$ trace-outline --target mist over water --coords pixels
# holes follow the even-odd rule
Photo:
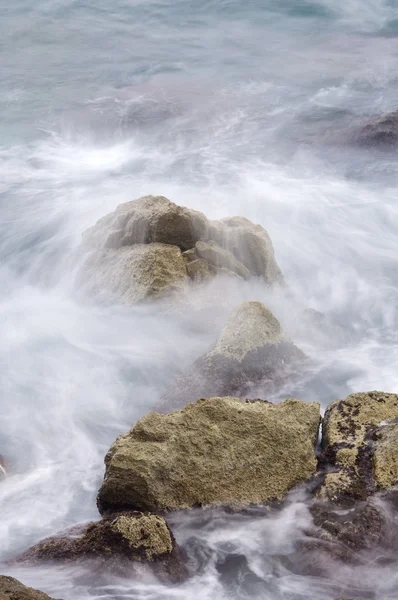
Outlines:
[[[0,561],[6,560],[35,542],[72,524],[99,518],[94,500],[104,472],[103,459],[112,441],[154,406],[170,381],[214,342],[231,309],[246,299],[261,300],[271,308],[293,340],[312,358],[312,370],[271,400],[293,395],[327,404],[356,390],[398,391],[397,166],[395,152],[354,148],[347,144],[347,132],[364,119],[397,108],[398,3],[394,0],[279,1],[187,0],[45,1],[22,0],[14,5],[0,0],[0,111],[2,118],[0,145],[0,453],[6,455],[11,476],[0,487]],[[212,219],[240,214],[267,228],[289,289],[273,293],[259,283],[229,284],[214,282],[200,296],[192,291],[192,310],[170,312],[159,306],[121,306],[114,302],[97,303],[76,290],[73,258],[84,230],[120,203],[147,194],[161,194],[182,205],[200,210]],[[193,577],[182,586],[168,588],[146,572],[134,579],[94,577],[84,567],[6,568],[2,571],[63,600],[132,599],[136,600],[189,599],[332,600],[342,594],[385,600],[397,598],[397,564],[337,568],[325,579],[296,574],[288,559],[311,519],[303,494],[292,496],[282,511],[258,516],[227,515],[218,511],[171,515],[170,521],[178,542],[187,550]],[[310,308],[324,313],[328,325],[304,321],[303,310]],[[217,297],[216,314],[208,306]]]

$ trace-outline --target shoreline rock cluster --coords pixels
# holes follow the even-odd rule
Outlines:
[[[263,397],[282,385],[307,360],[303,352],[285,335],[272,312],[260,302],[244,302],[233,311],[213,346],[166,389],[157,411],[149,413],[113,443],[105,458],[105,474],[98,496],[99,521],[78,526],[35,544],[12,562],[19,563],[90,561],[93,568],[106,569],[130,576],[139,565],[147,565],[163,580],[180,583],[190,576],[183,550],[179,548],[165,518],[170,511],[219,506],[236,512],[253,505],[280,505],[298,485],[308,490],[314,524],[305,541],[301,541],[294,556],[300,572],[327,576],[327,560],[350,562],[361,561],[361,554],[377,547],[398,548],[396,531],[385,503],[398,505],[398,395],[374,391],[354,394],[330,404],[322,420],[319,403],[290,398],[276,405],[254,395],[258,389]],[[284,282],[266,231],[240,217],[209,222],[203,214],[175,205],[165,198],[149,196],[119,207],[102,219],[84,235],[89,282],[98,290],[109,288],[123,301],[136,302],[177,292],[188,279],[198,283],[220,273],[240,278],[261,277],[266,284]],[[23,585],[10,578],[0,577],[0,599],[14,600],[13,589]],[[16,597],[28,600],[48,600],[47,595],[31,590]],[[317,441],[322,421],[322,438]]]
[[[98,297],[115,296],[122,302],[135,303],[163,298],[177,300],[187,286],[199,284],[221,275],[236,278],[242,281],[257,277],[269,285],[284,284],[283,276],[276,262],[271,240],[265,229],[242,217],[232,217],[215,221],[208,220],[203,213],[179,206],[162,196],[147,196],[119,205],[114,212],[102,218],[83,235],[82,252],[84,260],[77,279],[83,289]]]

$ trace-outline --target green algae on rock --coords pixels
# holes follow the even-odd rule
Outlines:
[[[27,550],[18,558],[16,562],[45,562],[52,561],[61,562],[85,559],[98,560],[101,567],[116,568],[128,574],[134,567],[134,563],[143,563],[149,565],[157,575],[166,577],[173,581],[181,581],[187,575],[173,536],[165,520],[158,515],[136,512],[121,512],[87,525],[74,527],[56,536],[45,539]]]
[[[42,592],[26,586],[17,580],[11,577],[0,575],[0,600],[54,600],[46,594]]]
[[[318,498],[335,502],[347,502],[364,499],[374,492],[389,487],[398,483],[397,459],[395,453],[397,446],[397,432],[395,423],[387,424],[398,417],[398,395],[384,392],[372,391],[373,392],[352,394],[345,399],[333,402],[326,410],[323,427],[323,455],[320,464],[328,470],[323,483],[317,493]]]
[[[282,330],[279,322],[265,305],[259,302],[244,302],[232,312],[220,334],[215,346],[173,381],[162,397],[157,410],[164,412],[177,409],[201,397],[222,396],[248,396],[255,390],[256,395],[267,395],[284,382],[305,358],[304,353],[292,343]],[[261,392],[256,391],[260,386]]]
[[[320,421],[320,407],[318,403],[310,403],[289,399],[278,405],[259,400],[243,402],[233,397],[218,397],[198,400],[179,411],[164,415],[152,412],[145,416],[126,434],[119,437],[111,447],[105,459],[106,471],[104,480],[98,496],[98,505],[101,512],[127,508],[156,512],[200,506],[233,506],[237,507],[282,500],[288,491],[313,475],[316,469],[315,445]]]

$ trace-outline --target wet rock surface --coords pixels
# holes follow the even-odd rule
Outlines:
[[[24,585],[17,580],[11,577],[0,575],[0,600],[54,600],[44,593]]]
[[[396,110],[381,116],[370,119],[360,128],[357,131],[353,136],[356,143],[362,146],[385,148],[390,148],[395,147],[398,143],[398,110]]]
[[[117,439],[106,456],[106,473],[98,498],[99,509],[104,513],[123,507],[155,512],[213,505],[228,506],[240,506],[281,500],[290,489],[309,478],[316,470],[315,446],[320,419],[319,405],[292,399],[276,405],[261,400],[242,402],[234,397],[203,399],[188,405],[182,410],[166,415],[151,413],[144,417],[126,434]]]
[[[345,399],[333,402],[326,411],[323,425],[322,456],[320,462],[321,469],[325,469],[326,475],[324,481],[317,493],[318,498],[337,503],[350,503],[365,499],[377,491],[386,489],[398,483],[398,474],[396,454],[398,433],[396,420],[398,416],[398,395],[374,391],[367,393],[352,394]]]
[[[231,314],[214,347],[199,359],[185,372],[173,381],[162,397],[157,409],[163,412],[180,408],[188,403],[202,397],[229,395],[243,397],[250,396],[252,390],[261,389],[262,395],[271,393],[279,386],[298,368],[305,358],[304,353],[292,343],[282,330],[279,322],[261,302],[247,302],[242,304]]]
[[[52,562],[68,562],[86,560],[93,560],[93,568],[115,570],[125,575],[131,575],[135,564],[144,564],[148,566],[159,576],[175,582],[183,580],[186,576],[186,572],[179,549],[165,520],[161,517],[156,515],[137,512],[125,512],[112,515],[99,521],[86,525],[74,527],[56,536],[43,540],[23,553],[16,561],[25,563]]]

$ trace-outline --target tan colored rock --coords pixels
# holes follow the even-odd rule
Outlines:
[[[206,242],[198,241],[195,247],[197,255],[211,265],[215,267],[227,269],[235,273],[244,279],[250,279],[250,272],[242,263],[237,260],[231,252],[220,247],[216,242],[212,241]]]
[[[209,266],[207,262],[201,259],[197,259],[188,262],[186,266],[188,274],[191,279],[195,281],[203,281],[211,279],[213,277],[213,273],[210,270]]]
[[[126,434],[117,439],[105,457],[106,469],[105,478],[98,497],[98,505],[102,512],[114,510],[121,506],[153,512],[213,505],[240,506],[282,500],[288,491],[311,476],[316,468],[315,446],[320,420],[320,404],[290,399],[278,405],[259,400],[242,402],[235,398],[225,397],[198,400],[179,411],[166,415],[152,412],[144,417]]]
[[[323,428],[323,455],[322,462],[328,471],[323,484],[317,494],[320,499],[336,502],[364,499],[376,490],[385,488],[397,482],[397,464],[393,456],[396,446],[397,433],[395,424],[392,428],[383,427],[387,422],[398,418],[398,395],[374,391],[367,393],[352,394],[345,399],[333,402],[326,411]]]
[[[144,244],[157,243],[168,244],[177,246],[183,250],[187,250],[194,247],[196,242],[201,239],[207,227],[207,219],[202,213],[179,206],[162,196],[146,196],[136,200],[119,205],[114,212],[102,218],[91,228],[85,232],[83,239],[86,244],[99,248],[119,248],[136,244]]]
[[[155,243],[147,245],[137,245],[115,249],[108,249],[96,250],[88,255],[79,275],[80,284],[87,291],[97,296],[115,295],[123,301],[129,303],[134,303],[179,294],[189,280],[185,263],[180,249],[176,246]]]
[[[25,586],[17,580],[11,577],[0,575],[0,600],[53,600],[46,594],[29,587]]]
[[[256,394],[267,395],[282,385],[305,358],[303,352],[295,346],[283,332],[279,322],[261,302],[245,302],[233,311],[213,348],[199,359],[185,372],[173,381],[162,397],[157,409],[163,412],[174,410],[202,397],[234,395],[241,397],[249,397],[253,390]]]
[[[40,562],[73,562],[88,559],[95,561],[103,568],[112,569],[116,568],[128,573],[134,568],[134,564],[144,563],[153,568],[158,575],[163,575],[174,581],[181,581],[186,575],[186,571],[181,559],[178,547],[166,522],[162,517],[150,513],[132,512],[121,512],[87,525],[74,527],[57,536],[45,539],[29,549],[17,558],[17,562],[35,563]]]
[[[283,276],[279,267],[276,261],[273,246],[271,240],[266,230],[262,227],[253,223],[249,220],[243,217],[230,217],[217,221],[210,221],[207,233],[207,240],[214,240],[223,248],[230,251],[235,257],[239,261],[254,275],[262,278],[269,284],[280,283],[284,283]]]

